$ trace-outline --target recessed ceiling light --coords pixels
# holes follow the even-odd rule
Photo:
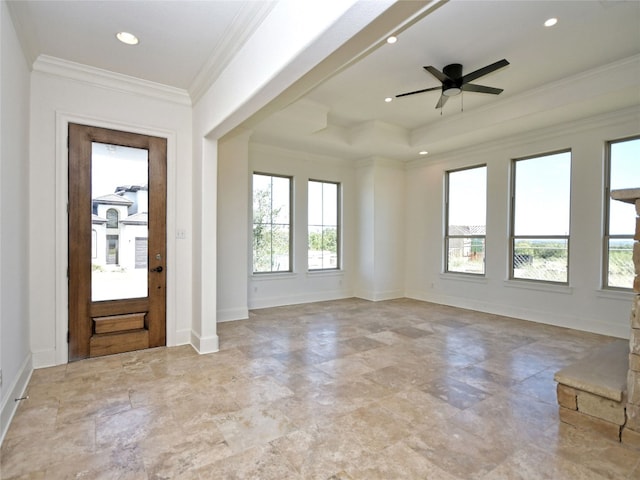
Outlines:
[[[139,39],[134,35],[128,32],[123,31],[116,34],[117,39],[123,43],[127,44],[128,45],[136,45],[139,43]]]
[[[392,101],[394,99],[391,97],[386,97],[384,101],[388,103]]]
[[[393,36],[391,36],[387,38],[387,43],[392,44],[393,44],[397,42],[397,37]]]
[[[428,151],[424,150],[423,150],[419,152],[419,155],[423,155],[423,156],[428,154]]]
[[[556,25],[558,21],[558,19],[556,18],[549,18],[544,22],[544,26],[546,27],[550,27]]]

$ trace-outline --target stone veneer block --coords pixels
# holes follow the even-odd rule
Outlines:
[[[634,239],[636,240],[640,240],[640,216],[638,217],[636,217],[636,226]]]
[[[627,409],[626,411],[627,419],[625,427],[640,433],[640,405],[627,404]]]
[[[635,354],[640,354],[640,329],[632,328],[630,334],[629,345],[629,349],[630,353]]]
[[[634,447],[640,449],[640,432],[636,432],[631,430],[627,428],[624,428],[621,435],[621,440],[623,444]]]
[[[625,189],[619,189],[611,191],[611,199],[622,201],[626,203],[635,204],[637,213],[640,217],[640,188],[629,188]]]
[[[636,241],[633,246],[633,255],[632,257],[634,265],[635,273],[636,275],[640,275],[640,242]],[[636,237],[638,234],[638,232],[636,232]]]
[[[629,348],[629,342],[625,340],[616,340],[601,347],[585,358],[557,372],[554,377],[555,381],[570,387],[619,402],[622,401],[623,393],[627,388],[627,379]]]
[[[631,322],[631,328],[640,328],[640,295],[636,295],[632,301]]]
[[[620,441],[621,426],[580,412],[560,407],[559,410],[559,414],[560,420],[577,428],[595,432],[605,437],[615,441]]]
[[[557,399],[560,406],[573,410],[577,410],[577,391],[574,389],[561,384],[557,384]]]
[[[633,371],[640,372],[640,355],[636,354],[630,354],[629,357],[629,369]]]
[[[633,291],[637,293],[640,293],[640,275],[636,275],[634,278],[633,287]]]
[[[626,419],[625,410],[625,406],[622,402],[618,402],[597,396],[584,392],[578,392],[577,399],[578,411],[594,417],[602,419],[618,425],[624,425]]]
[[[640,405],[640,372],[629,370],[628,369],[627,384],[628,402],[631,404]]]

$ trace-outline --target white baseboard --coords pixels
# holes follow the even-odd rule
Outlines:
[[[0,446],[3,442],[19,403],[14,399],[23,397],[26,390],[33,371],[33,363],[31,354],[29,354],[23,363],[19,371],[17,376],[4,396],[0,409]]]
[[[498,304],[436,293],[416,291],[406,292],[406,297],[408,298],[477,311],[485,313],[500,315],[543,324],[578,330],[625,339],[629,338],[629,327],[605,322],[601,320],[560,314],[556,312],[551,313],[532,309]]]
[[[196,350],[200,354],[205,354],[217,352],[219,351],[219,337],[216,335],[205,337],[201,337],[195,332],[191,330],[191,344]]]
[[[249,315],[248,308],[234,308],[218,310],[217,313],[217,323],[248,319]]]
[[[392,290],[388,291],[377,292],[363,291],[359,291],[355,293],[355,297],[371,301],[380,301],[391,300],[405,297],[404,292],[399,290]]]

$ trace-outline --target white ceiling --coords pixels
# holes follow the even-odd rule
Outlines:
[[[430,155],[558,123],[640,104],[640,1],[463,1],[451,0],[397,36],[397,43],[383,45],[358,63],[338,73],[307,94],[304,100],[260,124],[252,138],[260,142],[355,159],[371,156],[378,156],[405,161],[416,159],[420,150],[428,150]],[[508,66],[473,82],[504,89],[500,96],[472,93],[450,98],[442,111],[434,109],[441,92],[434,91],[396,99],[386,104],[384,98],[411,91],[438,86],[439,82],[421,67],[431,65],[440,70],[449,63],[461,63],[466,74],[504,58],[511,62]],[[542,23],[551,16],[559,19],[555,27],[545,28]]]
[[[509,66],[473,82],[505,89],[499,100],[514,96],[557,80],[598,67],[640,52],[640,2],[559,1],[451,1],[400,35],[397,44],[386,45],[357,64],[326,82],[306,97],[330,107],[333,116],[343,125],[378,117],[403,128],[413,128],[440,119],[435,107],[440,92],[427,93],[395,100],[390,106],[381,102],[385,97],[425,88],[439,86],[439,82],[421,67],[431,65],[441,70],[446,64],[457,63],[463,64],[463,73],[468,73],[504,58],[511,62]],[[464,97],[464,109],[471,109],[496,102],[497,97],[468,92]],[[446,104],[443,114],[453,114],[460,110],[459,97]],[[542,23],[550,17],[559,17],[559,23],[552,28],[545,28]]]
[[[272,8],[274,2],[233,0],[196,1],[190,0],[9,0],[8,5],[25,49],[32,62],[42,54],[186,90],[193,95],[207,87],[207,81],[215,77]],[[128,46],[118,41],[114,35],[121,31],[127,31],[139,37],[140,43],[136,46]]]
[[[358,62],[346,67],[306,94],[304,98],[257,124],[251,123],[254,141],[353,159],[374,155],[405,161],[417,158],[417,150],[428,149],[432,154],[556,123],[627,107],[640,106],[640,2],[607,0],[559,1],[450,1],[399,34],[397,44],[384,44]],[[31,61],[43,54],[187,90],[196,100],[270,11],[274,3],[263,1],[160,1],[156,0],[118,1],[40,1],[22,0],[8,2],[10,11]],[[505,89],[500,96],[471,93],[449,99],[442,113],[434,108],[440,92],[430,92],[384,102],[384,97],[439,85],[422,67],[430,64],[441,70],[448,63],[462,63],[465,74],[506,57],[511,65],[473,82]],[[113,35],[123,29],[140,36],[140,45],[131,47],[120,44]],[[542,22],[553,15],[560,20],[556,26],[545,29]]]

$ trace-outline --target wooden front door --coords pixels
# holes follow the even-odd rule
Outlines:
[[[69,123],[69,196],[68,200],[69,232],[68,246],[69,280],[69,361],[166,345],[166,139]]]

